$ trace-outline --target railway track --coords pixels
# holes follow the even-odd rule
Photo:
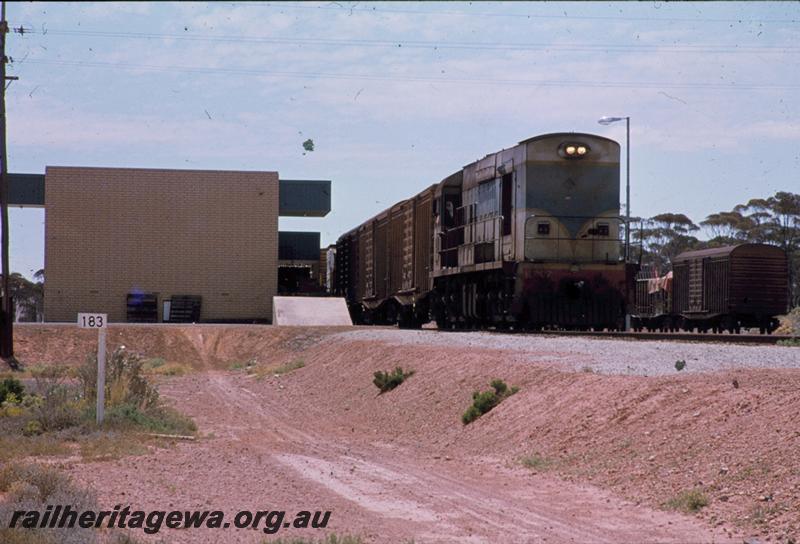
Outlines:
[[[570,336],[605,337],[610,338],[626,338],[644,340],[691,341],[695,342],[757,344],[773,345],[782,340],[792,339],[792,336],[782,335],[738,334],[725,334],[674,332],[647,332],[617,331],[550,331],[534,332],[526,331],[527,334]]]
[[[665,340],[677,342],[705,342],[725,344],[759,344],[772,345],[776,344],[781,340],[791,340],[791,336],[784,335],[756,334],[719,334],[684,332],[651,332],[609,331],[519,331],[518,334],[561,336],[584,336],[600,338],[628,338],[636,340]],[[499,333],[506,333],[511,331],[495,331]]]
[[[554,330],[540,331],[518,330],[489,330],[484,331],[497,334],[518,334],[544,336],[573,336],[645,340],[664,340],[668,341],[721,343],[736,344],[753,344],[774,345],[783,340],[789,340],[794,337],[787,335],[735,334],[721,333],[723,334],[678,332],[659,332],[607,331],[560,331]],[[454,332],[467,332],[463,328]],[[439,330],[434,328],[429,330]]]

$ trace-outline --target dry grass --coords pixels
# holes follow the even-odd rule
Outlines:
[[[149,359],[143,362],[143,370],[145,374],[160,376],[182,376],[195,371],[192,367],[181,363],[173,362],[168,362],[162,358],[155,358],[153,359]]]
[[[79,443],[81,457],[87,462],[115,460],[127,456],[145,455],[151,451],[142,436],[128,433],[113,433],[96,433],[83,437]]]
[[[707,497],[700,488],[684,491],[669,500],[665,503],[665,507],[672,510],[676,510],[687,513],[696,513],[704,507],[708,505],[709,501]]]
[[[535,453],[526,457],[522,458],[521,462],[524,466],[533,470],[539,471],[543,471],[549,469],[554,463],[554,461],[537,453]]]
[[[299,359],[294,361],[280,365],[266,366],[257,366],[254,373],[258,380],[268,376],[280,376],[304,367],[305,363],[304,361]]]
[[[0,433],[0,461],[7,462],[17,459],[23,459],[29,457],[67,456],[71,453],[70,442],[56,434],[51,434],[36,436],[23,436],[19,434],[10,435],[5,433]]]

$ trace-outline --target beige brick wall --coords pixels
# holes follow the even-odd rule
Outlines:
[[[279,181],[277,172],[245,172],[64,167],[46,167],[45,276],[44,314],[46,321],[74,321],[79,311],[108,313],[110,321],[126,321],[126,294],[135,289],[158,293],[160,320],[163,299],[182,294],[202,296],[202,320],[272,318],[272,298],[277,291],[278,218]]]

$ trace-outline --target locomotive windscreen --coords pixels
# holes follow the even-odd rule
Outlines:
[[[620,183],[619,144],[610,140],[597,138],[569,139],[576,147],[583,141],[590,152],[576,160],[564,156],[564,138],[555,136],[529,143],[526,171],[526,208],[558,218],[573,238],[589,218],[619,214]]]

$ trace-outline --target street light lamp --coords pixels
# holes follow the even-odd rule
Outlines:
[[[630,117],[614,117],[604,116],[597,121],[602,125],[607,125],[624,120],[626,123],[626,221],[625,260],[626,264],[630,259]]]

